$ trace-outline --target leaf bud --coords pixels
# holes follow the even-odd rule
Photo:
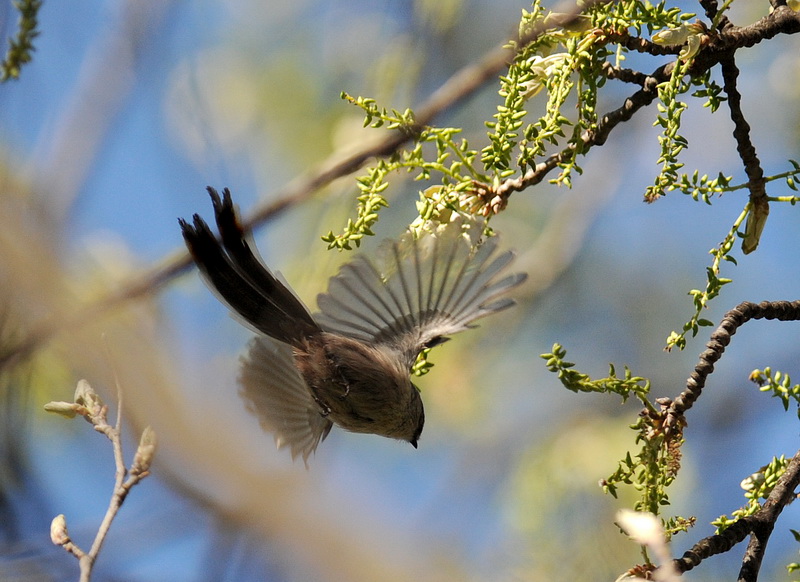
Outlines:
[[[44,411],[51,412],[69,418],[74,418],[76,415],[80,406],[79,404],[73,402],[53,401],[44,405]]]
[[[157,439],[156,432],[148,425],[143,431],[141,436],[139,445],[135,454],[131,470],[131,474],[140,474],[148,472],[155,454],[157,443]]]
[[[103,406],[103,401],[85,378],[78,381],[74,397],[74,402],[87,408],[93,414]]]
[[[50,531],[51,540],[54,545],[62,546],[70,541],[66,523],[66,519],[64,514],[60,514],[52,520]]]

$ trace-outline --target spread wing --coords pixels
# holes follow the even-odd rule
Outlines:
[[[242,357],[242,366],[239,379],[241,386],[240,394],[247,404],[248,409],[257,416],[263,429],[273,433],[278,449],[289,445],[293,459],[302,454],[304,463],[331,430],[332,423],[320,414],[320,408],[315,402],[294,364],[291,347],[266,336],[259,336],[250,341],[247,355]]]
[[[497,236],[478,243],[483,224],[477,223],[465,230],[460,222],[454,222],[436,232],[416,237],[409,233],[398,242],[387,242],[382,249],[383,260],[374,262],[361,255],[346,265],[330,280],[328,292],[317,297],[320,312],[313,317],[323,329],[363,341],[383,343],[400,353],[409,369],[421,350],[441,343],[450,335],[472,327],[475,320],[507,308],[516,302],[502,295],[526,279],[523,273],[513,274],[497,280],[497,276],[508,266],[514,255],[510,250],[493,258],[497,245]]]

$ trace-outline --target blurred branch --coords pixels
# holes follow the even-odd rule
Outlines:
[[[316,171],[289,184],[282,193],[278,194],[275,201],[255,210],[249,218],[243,219],[243,226],[248,230],[265,222],[284,209],[310,198],[316,191],[336,179],[359,170],[370,158],[390,156],[416,133],[412,130],[387,134],[381,139],[341,159],[336,153],[325,161]],[[472,95],[485,84],[496,80],[497,75],[508,66],[519,48],[536,40],[546,29],[543,22],[516,41],[516,46],[504,46],[491,50],[475,63],[467,65],[455,73],[418,108],[414,108],[415,124],[417,128],[430,124],[434,118],[446,110],[453,108]],[[583,1],[580,6],[573,2],[563,2],[554,8],[554,12],[560,13],[559,26],[567,26],[576,21],[583,11],[599,1]]]
[[[160,291],[166,284],[189,269],[192,264],[188,251],[182,250],[105,297],[79,310],[66,320],[50,321],[31,332],[17,344],[0,357],[0,370],[13,366],[25,359],[56,333],[77,327],[106,314],[115,308],[128,302]],[[330,183],[359,169],[371,158],[387,156],[398,150],[409,138],[408,133],[389,133],[379,141],[373,142],[350,154],[334,153],[311,173],[299,177],[274,194],[271,201],[259,206],[248,216],[242,219],[243,228],[248,231],[277,217],[285,211],[308,200],[319,190]],[[425,126],[445,110],[453,108],[473,94],[486,83],[494,80],[513,58],[515,49],[508,47],[499,47],[489,51],[475,63],[467,65],[455,73],[416,110],[416,124]],[[561,13],[560,22],[565,26],[576,20],[583,10],[596,2],[584,2],[583,8],[568,0],[558,5],[554,10]],[[518,40],[518,46],[532,42],[545,31],[543,23]],[[68,151],[69,140],[61,139],[64,156]],[[67,125],[74,128],[81,117],[76,115],[75,120]],[[55,169],[50,175],[61,175]],[[62,164],[53,163],[61,169]]]
[[[39,146],[44,158],[39,165],[37,189],[47,197],[45,208],[55,223],[69,210],[84,183],[104,142],[112,132],[113,125],[135,85],[142,56],[151,45],[150,38],[158,33],[160,24],[171,3],[161,0],[127,0],[118,5],[115,22],[87,53],[88,57],[82,65],[77,85],[71,96],[65,99],[66,104],[53,130],[48,130]]]
[[[155,453],[156,443],[156,433],[148,426],[143,431],[130,470],[125,468],[121,438],[122,390],[117,382],[117,395],[118,401],[116,421],[113,426],[107,422],[108,408],[86,380],[79,380],[73,402],[51,402],[45,405],[45,410],[70,418],[80,415],[93,425],[95,430],[103,434],[111,441],[115,460],[115,481],[114,490],[108,507],[88,554],[72,541],[67,530],[66,519],[63,514],[56,516],[51,523],[51,539],[54,544],[61,546],[79,560],[81,582],[89,582],[95,562],[113,521],[132,487],[150,474],[149,470]]]

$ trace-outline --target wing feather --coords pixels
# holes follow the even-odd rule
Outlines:
[[[242,366],[239,379],[241,387],[240,392],[249,410],[257,416],[263,429],[273,433],[278,448],[289,446],[293,459],[301,455],[305,463],[331,429],[333,423],[321,415],[320,410],[294,364],[291,348],[286,344],[265,336],[259,336],[250,341],[247,355],[242,357]]]
[[[447,336],[472,327],[475,320],[514,305],[513,299],[501,296],[526,279],[526,274],[514,274],[495,280],[515,257],[510,250],[495,257],[497,236],[479,242],[482,223],[473,224],[467,229],[458,221],[436,232],[417,237],[408,234],[397,242],[388,242],[382,247],[379,260],[374,262],[361,255],[346,265],[331,279],[327,293],[318,296],[319,313],[313,317],[323,329],[363,341],[382,343],[401,353],[410,368],[421,349],[440,342]]]

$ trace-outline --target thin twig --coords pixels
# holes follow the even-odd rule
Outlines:
[[[736,141],[738,154],[743,163],[749,180],[748,187],[750,191],[750,200],[755,203],[759,200],[766,198],[766,190],[762,167],[750,137],[750,127],[744,116],[741,106],[741,95],[737,87],[737,81],[739,73],[733,54],[720,62],[724,84],[723,87],[727,96],[728,105],[730,109],[731,118],[734,123],[733,135]]]
[[[125,467],[122,445],[121,421],[122,417],[122,390],[115,371],[115,379],[118,397],[118,405],[115,426],[108,424],[108,406],[103,403],[99,396],[85,380],[81,380],[76,391],[74,402],[52,402],[46,405],[45,409],[69,417],[82,416],[91,423],[96,431],[106,436],[112,444],[115,467],[115,483],[108,507],[89,551],[85,553],[69,536],[64,515],[58,515],[51,524],[51,538],[54,544],[62,546],[65,550],[78,558],[80,570],[80,582],[89,582],[95,562],[113,522],[132,487],[149,475],[149,469],[155,452],[156,440],[154,431],[149,427],[144,428],[130,471]]]

